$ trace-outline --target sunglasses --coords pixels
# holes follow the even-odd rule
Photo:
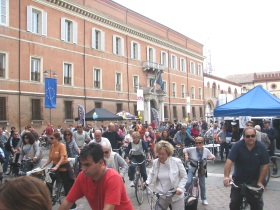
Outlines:
[[[70,134],[65,134],[65,136],[70,136]]]
[[[255,138],[257,136],[254,134],[250,135],[247,135],[244,137],[249,138]]]
[[[80,126],[76,127],[79,128],[83,128]]]
[[[201,144],[202,144],[202,142],[195,142],[195,144],[198,144],[196,145]]]
[[[105,151],[102,153],[106,154],[109,154],[110,151]]]

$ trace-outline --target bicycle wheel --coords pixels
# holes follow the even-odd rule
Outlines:
[[[57,201],[57,192],[58,184],[56,179],[53,183],[51,191],[51,197],[52,205],[55,205]]]
[[[155,204],[154,197],[152,196],[154,196],[152,192],[147,189],[146,190],[146,194],[149,207],[150,205],[150,210],[154,210]]]
[[[58,184],[57,191],[57,201],[60,205],[61,204],[65,197],[65,193],[64,186],[61,182]]]
[[[243,200],[241,206],[241,210],[249,210],[250,208],[250,207],[246,200]]]
[[[136,178],[135,187],[135,193],[138,204],[141,205],[143,202],[144,195],[144,191],[142,186],[143,182],[143,180],[141,176],[139,176]]]
[[[198,180],[196,179],[194,179],[193,182],[188,191],[189,193],[189,194],[198,199],[199,197],[199,191]]]

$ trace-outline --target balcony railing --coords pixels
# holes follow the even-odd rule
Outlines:
[[[35,81],[40,82],[40,73],[38,72],[31,72],[31,81]]]
[[[94,81],[94,87],[96,88],[100,88],[100,81]]]
[[[164,68],[165,68],[164,65],[158,63],[147,61],[145,61],[142,63],[142,67],[144,71],[157,71],[155,70],[163,72]]]
[[[71,85],[71,77],[64,77],[64,84],[67,85]]]
[[[5,77],[5,69],[4,68],[0,68],[0,77],[6,78]]]
[[[121,91],[121,84],[116,84],[116,91]]]

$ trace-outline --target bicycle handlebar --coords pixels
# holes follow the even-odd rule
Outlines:
[[[146,186],[147,189],[151,192],[158,197],[165,196],[171,196],[171,197],[176,194],[176,190],[173,188],[169,189],[167,192],[163,193],[153,191],[150,187]]]
[[[135,165],[139,165],[143,164],[146,160],[142,160],[144,161],[137,163],[139,162],[132,162],[131,160],[131,163]]]

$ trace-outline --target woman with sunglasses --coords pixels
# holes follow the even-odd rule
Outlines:
[[[77,153],[78,155],[80,154],[80,150],[78,146],[77,145],[76,141],[73,139],[73,135],[70,129],[66,129],[63,134],[63,137],[61,142],[66,146],[67,154],[69,158],[75,158]]]
[[[162,209],[167,209],[170,204],[174,210],[184,209],[184,197],[185,185],[187,181],[187,176],[186,171],[181,160],[172,156],[174,151],[174,147],[168,142],[163,140],[158,142],[155,146],[155,152],[159,157],[153,161],[153,164],[148,175],[147,182],[146,180],[145,185],[149,185],[153,183],[156,190],[160,193],[164,193],[168,191],[173,188],[176,192],[173,197],[160,197],[159,203],[162,207]]]
[[[203,148],[204,142],[204,141],[203,137],[199,137],[195,138],[195,143],[196,147],[192,147],[186,148],[182,151],[185,153],[185,159],[188,160],[189,158],[193,161],[190,161],[188,173],[188,180],[185,187],[187,191],[188,190],[192,183],[194,173],[195,175],[196,170],[203,171],[203,170],[197,168],[197,165],[193,162],[202,161],[201,167],[205,168],[204,173],[198,173],[199,182],[201,194],[202,204],[204,205],[208,205],[206,198],[205,174],[206,169],[207,165],[207,160],[214,160],[215,156],[212,154],[210,150],[204,147]]]
[[[50,164],[52,161],[53,163],[53,167],[52,165],[51,171],[54,172],[56,177],[60,177],[63,183],[65,192],[65,196],[67,196],[74,182],[74,175],[69,162],[68,161],[66,146],[60,142],[60,135],[57,131],[57,133],[53,133],[50,137],[50,138],[52,145],[50,148],[48,161],[47,159],[46,163],[40,168],[43,168]],[[74,203],[71,209],[72,209],[76,208],[76,204]]]
[[[122,176],[123,180],[126,172],[127,172],[128,168],[128,166],[125,160],[117,153],[112,151],[111,145],[110,143],[106,141],[102,141],[101,144],[103,150],[104,156],[104,160],[105,158],[107,168],[112,168],[119,172],[119,174]]]
[[[30,158],[31,158],[33,162],[33,167],[29,169],[31,170],[39,166],[40,166],[41,162],[40,155],[40,149],[38,145],[35,141],[35,139],[34,135],[30,132],[25,132],[22,137],[21,154],[20,152],[19,161],[17,162],[21,163],[23,161],[21,160],[26,160]]]

